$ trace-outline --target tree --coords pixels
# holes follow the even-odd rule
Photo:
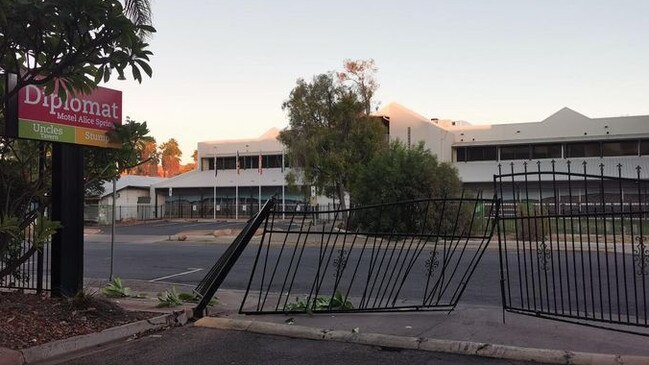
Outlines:
[[[146,122],[140,123],[127,117],[126,123],[117,127],[111,133],[111,139],[119,142],[122,148],[116,149],[109,149],[89,147],[84,147],[84,172],[87,195],[92,196],[102,195],[103,191],[103,183],[119,176],[122,172],[134,169],[153,161],[157,164],[158,155],[156,151],[147,150],[147,146],[151,143],[155,144],[155,139],[149,135],[149,130]]]
[[[86,0],[82,1],[50,0],[26,0],[22,1],[0,0],[0,28],[3,36],[0,40],[0,74],[11,73],[18,75],[17,86],[10,90],[1,90],[4,103],[26,85],[44,85],[47,93],[57,92],[62,97],[72,93],[91,91],[101,81],[108,82],[114,70],[123,79],[126,68],[130,68],[133,78],[142,82],[142,72],[151,77],[152,70],[148,63],[151,54],[146,43],[140,35],[152,33],[156,30],[148,24],[135,23],[125,15],[123,5],[117,0]],[[140,0],[128,4],[145,3]],[[138,13],[131,10],[133,17]]]
[[[365,113],[369,115],[372,109],[372,100],[375,93],[379,86],[374,76],[378,69],[373,59],[367,60],[354,60],[346,59],[343,63],[344,71],[338,72],[337,74],[339,81],[351,83],[352,87],[358,95],[359,95],[365,109]]]
[[[198,151],[199,150],[195,149],[192,155],[192,158],[193,162],[188,163],[181,166],[180,169],[179,173],[181,174],[195,170],[198,163]]]
[[[437,157],[424,147],[423,142],[409,148],[399,141],[392,141],[388,148],[381,151],[367,164],[361,167],[358,178],[352,188],[352,193],[354,205],[371,205],[383,203],[421,199],[431,197],[456,196],[462,191],[462,183],[455,168],[450,163],[438,161]]]
[[[10,74],[17,75],[17,84],[8,90],[4,81],[0,82],[0,135],[4,134],[4,105],[21,88],[31,84],[44,86],[47,94],[56,93],[64,100],[69,94],[90,92],[99,82],[109,80],[113,72],[117,72],[120,78],[125,78],[125,71],[129,68],[135,80],[142,82],[142,72],[151,77],[152,71],[148,63],[151,53],[144,38],[156,30],[149,24],[150,8],[147,1],[137,0],[126,1],[126,9],[117,0],[90,0],[78,1],[56,0],[0,0],[0,78]],[[50,221],[44,213],[48,198],[51,175],[48,143],[12,139],[1,137],[0,142],[0,263],[0,279],[11,273],[30,257],[58,227],[58,223]],[[148,131],[145,123],[134,122],[115,128],[112,138],[124,143],[121,150],[109,150],[85,149],[87,163],[86,170],[88,179],[97,181],[137,162],[138,158],[135,152]],[[19,251],[29,231],[33,231],[30,249],[26,252]]]
[[[300,78],[282,108],[288,112],[289,127],[281,132],[278,138],[287,148],[287,156],[292,166],[296,166],[297,174],[293,172],[288,177],[289,181],[296,182],[299,174],[303,185],[314,185],[328,196],[336,197],[341,204],[341,208],[345,209],[345,197],[350,186],[356,178],[356,172],[374,156],[385,144],[387,132],[379,119],[369,116],[366,104],[371,102],[371,93],[360,95],[358,89],[341,81],[335,74],[331,73],[314,76],[310,83]],[[374,78],[371,73],[364,73],[365,83]]]
[[[409,148],[399,141],[390,142],[389,148],[382,150],[368,163],[361,167],[357,178],[351,188],[354,205],[365,206],[386,203],[391,203],[430,198],[455,198],[461,196],[462,184],[456,169],[450,163],[444,162],[440,163],[435,155],[425,148],[423,141],[413,147]],[[382,210],[382,218],[370,217],[359,218],[367,225],[371,220],[373,231],[419,232],[422,228],[430,228],[439,222],[438,215],[442,207],[426,207],[419,204],[404,204],[389,210]],[[451,207],[452,203],[448,203],[446,211],[449,221],[444,221],[446,227],[457,217],[449,211],[460,209],[456,206]],[[422,227],[422,222],[426,222],[427,227]],[[466,212],[462,211],[462,217],[466,217]],[[425,213],[433,216],[424,217]]]
[[[154,138],[151,138],[151,140],[145,143],[140,151],[140,161],[146,161],[135,167],[131,169],[127,170],[128,174],[146,176],[158,176],[158,167],[160,162],[160,158],[158,150],[157,144]]]
[[[178,175],[180,172],[180,163],[182,155],[182,151],[180,149],[177,141],[173,137],[166,142],[162,143],[160,146],[160,151],[162,167],[165,177],[172,177]]]

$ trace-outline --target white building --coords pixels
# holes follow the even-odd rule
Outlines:
[[[387,121],[390,138],[411,145],[423,141],[426,147],[442,161],[453,162],[467,188],[491,191],[493,184],[493,175],[501,168],[507,173],[513,164],[518,172],[525,161],[530,168],[550,169],[553,160],[557,171],[567,171],[567,161],[572,161],[572,171],[583,172],[583,161],[587,162],[587,173],[600,174],[600,164],[605,165],[605,175],[618,176],[617,166],[621,164],[623,176],[636,178],[637,174],[636,166],[640,166],[644,179],[649,175],[649,116],[590,118],[565,107],[540,122],[484,125],[474,125],[461,121],[429,119],[396,103],[391,103],[374,113]],[[256,211],[259,202],[274,196],[290,204],[306,201],[308,190],[292,191],[286,187],[285,175],[289,168],[283,158],[283,146],[277,141],[278,129],[272,129],[257,139],[198,142],[198,165],[196,170],[154,185],[155,197],[151,203],[166,208],[166,214],[210,217],[216,209],[218,214],[232,216],[238,199],[239,215],[246,216]],[[239,174],[236,168],[237,152],[240,160]],[[332,202],[319,197],[319,203],[326,204]],[[258,170],[260,155],[262,160],[263,171]]]
[[[132,175],[125,175],[119,177],[116,182],[115,187],[116,192],[115,197],[115,218],[117,221],[150,219],[155,217],[155,212],[152,206],[151,192],[151,188],[154,184],[163,182],[167,178]],[[93,221],[102,224],[110,223],[112,219],[111,209],[113,205],[113,186],[112,181],[103,183],[103,192],[100,196],[86,199],[86,205],[84,211],[86,221]]]

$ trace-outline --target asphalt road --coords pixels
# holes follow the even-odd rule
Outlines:
[[[144,225],[124,226],[117,228],[114,262],[114,275],[124,279],[150,280],[181,285],[195,286],[226,249],[227,245],[209,244],[186,242],[153,242],[185,230],[228,228],[242,223],[200,223],[158,222]],[[461,299],[465,303],[474,303],[488,305],[500,305],[499,275],[498,269],[499,265],[497,250],[488,249]],[[87,235],[85,245],[85,278],[108,278],[110,269],[110,247],[107,235]],[[244,252],[221,287],[227,289],[245,289],[248,283],[258,246],[250,245]],[[421,298],[421,280],[425,278],[422,255],[421,267],[404,287],[400,297],[409,298]],[[315,247],[306,247],[302,258],[301,267],[315,272],[318,263],[319,249]],[[314,272],[297,274],[292,293],[308,293],[311,287]],[[270,261],[274,261],[278,248],[273,246]],[[359,267],[360,273],[367,267]],[[283,257],[288,257],[286,251]]]
[[[241,227],[243,223],[221,222],[156,222],[148,224],[118,227],[114,263],[114,274],[124,279],[135,279],[180,285],[195,286],[227,248],[224,244],[163,241],[168,235],[173,235],[182,231]],[[493,240],[479,263],[460,300],[461,303],[494,306],[501,306],[499,253],[497,249],[497,241]],[[573,272],[573,268],[582,269],[571,261],[564,260],[560,268],[564,270],[563,304],[567,310],[571,304],[567,301],[580,297],[583,311],[584,293],[596,293],[590,286],[597,285],[598,280],[605,279],[599,287],[603,289],[603,296],[595,303],[595,309],[600,312],[617,313],[616,297],[618,288],[605,286],[607,280],[618,280],[613,276],[607,277],[606,267],[603,260],[598,274],[592,276],[593,282],[581,281],[576,292],[574,279],[568,288],[565,284]],[[108,234],[86,235],[85,254],[85,278],[105,279],[109,276],[110,264],[110,249]],[[318,247],[306,246],[300,262],[301,271],[295,277],[292,294],[302,294],[310,292],[318,264],[320,252]],[[224,282],[221,288],[243,290],[247,287],[258,246],[252,243],[243,253]],[[549,278],[545,278],[537,273],[526,282],[512,279],[508,294],[514,298],[513,305],[551,305],[552,297],[546,295],[543,302],[520,302],[530,294],[522,285],[528,285],[532,293],[535,285],[542,283],[545,288],[553,284]],[[424,253],[399,295],[399,300],[420,300],[425,279],[425,260],[428,254]],[[525,256],[511,252],[508,257],[512,276],[517,277],[518,264],[525,273]],[[323,286],[326,290],[336,280],[331,268],[334,258],[328,265],[331,271],[325,275],[326,282]],[[273,265],[279,252],[279,247],[271,246],[267,263]],[[368,266],[366,261],[358,267],[359,273],[367,273]],[[628,271],[633,272],[633,258],[627,254]],[[470,258],[476,250],[469,246],[465,255]],[[538,260],[538,256],[528,254],[528,263]],[[290,256],[286,250],[283,257],[285,267]],[[628,308],[622,310],[633,312],[635,308],[633,300]],[[283,278],[285,273],[281,268],[275,278]],[[611,300],[606,300],[607,292],[611,292]],[[592,263],[599,259],[592,253]],[[279,285],[270,291],[280,292]]]
[[[130,225],[116,225],[116,236],[130,235],[141,236],[164,235],[173,235],[182,231],[193,230],[211,230],[227,228],[241,228],[246,224],[242,222],[223,222],[193,221],[154,221]],[[110,234],[111,226],[98,226],[102,234]]]
[[[433,364],[440,365],[463,364],[525,364],[503,360],[447,354],[383,348],[326,341],[316,341],[234,331],[224,331],[191,327],[182,327],[148,336],[131,342],[117,344],[102,350],[73,359],[64,359],[65,364],[78,365],[103,364],[107,365],[138,364],[144,365],[149,364],[199,365],[204,364],[270,364],[295,365],[368,364]]]

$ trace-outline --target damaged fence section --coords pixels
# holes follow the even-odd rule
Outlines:
[[[463,292],[493,233],[498,205],[496,199],[483,199],[479,194],[472,197],[428,199],[347,209],[314,212],[270,210],[262,225],[263,233],[256,247],[256,255],[251,275],[240,311],[247,314],[264,313],[361,312],[411,310],[450,310],[454,308]]]
[[[565,171],[556,171],[554,161],[550,170],[542,170],[540,164],[525,166],[516,170],[513,164],[494,177],[495,190],[502,201],[498,229],[501,262],[503,306],[507,311],[593,325],[609,324],[648,327],[649,294],[649,181],[643,178],[640,166],[625,174],[622,165],[617,165],[614,176],[606,175],[603,163],[590,169],[586,162],[567,166]]]

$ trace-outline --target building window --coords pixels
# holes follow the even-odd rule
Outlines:
[[[530,159],[530,145],[512,145],[510,146],[500,146],[500,160],[513,160]]]
[[[610,142],[602,142],[602,156],[638,156],[638,141],[612,141]]]
[[[281,168],[282,162],[282,154],[276,155],[262,155],[262,168]],[[252,156],[239,156],[240,164],[240,169],[257,169],[259,165],[259,155],[254,155]],[[217,157],[216,161],[216,165],[219,170],[232,170],[236,169],[236,156],[230,157]],[[202,158],[202,170],[214,170],[214,158]],[[286,167],[288,167],[288,159],[286,159]]]
[[[214,158],[202,158],[201,169],[203,171],[210,170],[214,170]]]
[[[599,142],[588,142],[584,143],[570,143],[566,144],[566,158],[585,157],[601,157],[601,147]]]
[[[645,140],[640,141],[640,154],[643,155],[649,155],[649,139]]]
[[[258,167],[259,156],[257,155],[253,155],[255,156],[240,156],[240,162],[241,160],[240,168],[243,169],[257,169]]]
[[[232,156],[234,157],[217,157],[217,168],[220,170],[236,169],[236,157]]]
[[[456,148],[456,161],[497,161],[497,146],[473,146],[471,147],[460,147]]]
[[[497,160],[497,147],[493,146],[481,146],[479,147],[467,147],[467,161],[482,161]]]
[[[282,156],[280,155],[265,155],[264,154],[262,164],[263,162],[263,168],[281,168]]]
[[[561,144],[541,144],[537,145],[532,145],[532,159],[541,159],[558,158],[562,158],[562,148]]]
[[[460,148],[456,148],[456,161],[460,162],[461,160],[462,162],[466,161],[466,147],[458,147]]]

